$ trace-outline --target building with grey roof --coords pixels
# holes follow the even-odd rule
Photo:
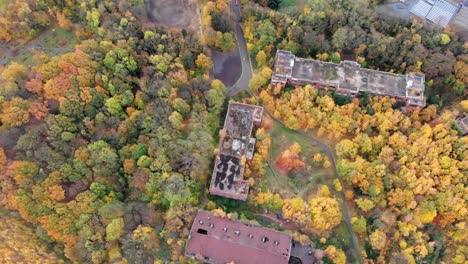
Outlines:
[[[343,61],[339,64],[295,57],[290,51],[277,50],[272,81],[273,86],[279,84],[284,86],[288,83],[295,85],[299,85],[308,83],[316,86],[320,88],[327,87],[334,89],[337,93],[346,95],[355,96],[362,92],[366,92],[370,94],[382,96],[389,96],[405,102],[409,105],[424,107],[426,103],[424,95],[425,86],[424,85],[425,78],[424,74],[413,73],[404,75],[362,68],[359,63],[352,61]]]
[[[458,128],[459,128],[463,135],[468,135],[468,115],[464,115],[466,116],[461,117],[457,119],[456,119],[455,123]]]
[[[252,135],[253,127],[261,125],[264,108],[258,106],[232,102],[229,105],[223,128],[220,133],[220,139],[218,153],[216,157],[210,185],[210,194],[245,201],[247,198],[250,185],[248,181],[243,179],[245,168],[245,163],[253,159],[255,144],[256,140]]]
[[[457,14],[461,7],[461,5],[455,5],[448,1],[444,0],[418,0],[415,4],[410,7],[410,12],[417,16],[428,20],[441,26],[442,27],[446,27],[453,17]]]

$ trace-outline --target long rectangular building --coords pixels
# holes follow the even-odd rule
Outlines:
[[[276,54],[274,70],[272,78],[272,84],[275,85],[279,84],[284,86],[288,83],[295,85],[310,84],[323,88],[328,87],[340,94],[355,96],[362,92],[366,92],[375,95],[393,97],[410,105],[423,107],[427,104],[424,95],[425,86],[424,85],[425,78],[424,74],[419,74],[413,73],[404,75],[362,68],[359,63],[352,61],[343,61],[339,64],[309,59],[298,58],[288,51],[278,50]]]
[[[419,0],[410,7],[409,11],[415,15],[424,19],[426,19],[441,26],[442,27],[446,27],[452,19],[459,11],[462,5],[460,4],[454,4],[449,1],[443,0]]]
[[[256,140],[251,135],[255,125],[259,126],[262,120],[263,108],[258,106],[232,102],[229,105],[223,128],[220,132],[220,141],[217,155],[216,156],[210,187],[210,194],[246,201],[250,185],[249,182],[243,179],[245,167],[245,163],[253,158],[254,149]]]
[[[193,223],[186,249],[186,256],[195,259],[204,263],[223,264],[229,263],[242,264],[256,264],[260,263],[277,264],[287,264],[291,256],[292,240],[292,235],[270,229],[220,217],[205,211],[199,211]]]

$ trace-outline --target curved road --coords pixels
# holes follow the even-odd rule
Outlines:
[[[249,53],[248,52],[246,43],[240,21],[241,21],[241,16],[239,6],[236,5],[236,0],[232,0],[231,3],[231,7],[235,15],[236,20],[235,27],[235,36],[237,41],[237,45],[241,59],[242,71],[241,75],[237,81],[233,86],[228,88],[227,96],[230,97],[237,95],[241,91],[249,89],[249,82],[253,76]]]
[[[234,96],[244,90],[259,99],[254,93],[252,93],[248,85],[250,80],[253,76],[251,63],[246,43],[241,26],[241,16],[239,6],[235,5],[237,0],[232,0],[232,10],[234,11],[237,21],[236,26],[236,37],[242,65],[242,72],[240,77],[236,83],[232,87],[228,88],[227,96],[230,97]],[[344,191],[341,191],[340,194],[343,204],[344,219],[346,224],[352,235],[352,245],[356,254],[357,260],[359,263],[363,263],[359,241],[351,223],[351,214],[346,202]],[[326,152],[331,161],[336,179],[338,179],[343,186],[345,186],[338,174],[334,153],[327,144],[315,138],[300,130],[290,130],[306,138],[310,141],[319,146]],[[265,112],[274,120],[278,122],[283,126],[286,127],[284,122],[274,117],[266,108]]]

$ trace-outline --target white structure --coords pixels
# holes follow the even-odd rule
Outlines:
[[[461,6],[456,6],[449,2],[445,0],[419,0],[410,8],[410,12],[424,19],[426,19],[439,25],[445,27],[458,12]]]

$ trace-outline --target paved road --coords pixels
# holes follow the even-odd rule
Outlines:
[[[246,43],[241,25],[241,16],[239,6],[235,5],[236,0],[231,0],[231,7],[235,15],[236,20],[235,29],[235,36],[237,41],[237,45],[240,55],[242,68],[242,72],[240,77],[237,81],[233,86],[228,88],[227,96],[230,97],[237,95],[241,91],[249,89],[249,82],[253,75],[252,70],[250,59],[248,52]]]

